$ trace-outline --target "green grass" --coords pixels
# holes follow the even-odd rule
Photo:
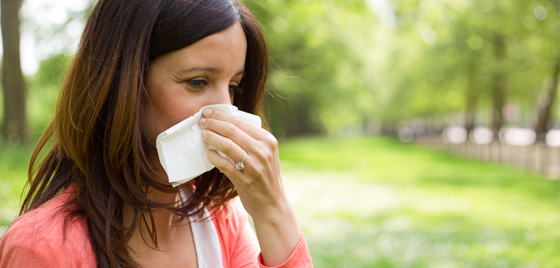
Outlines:
[[[443,152],[417,145],[401,143],[392,139],[374,137],[370,138],[348,139],[311,138],[283,141],[280,146],[284,182],[287,194],[295,208],[301,227],[305,234],[316,267],[531,267],[560,267],[560,183],[537,175],[522,172],[517,169],[458,158]],[[32,148],[15,148],[0,144],[0,234],[17,214],[20,193],[26,179],[27,162]]]
[[[405,144],[386,138],[369,138],[340,140],[311,138],[284,142],[280,148],[284,180],[304,232],[317,267],[560,267],[560,199],[559,182],[511,168],[458,158],[446,153],[417,145]]]
[[[6,229],[17,216],[19,212],[19,207],[21,203],[20,197],[25,183],[27,180],[27,170],[30,156],[33,148],[29,146],[12,147],[4,143],[0,143],[0,235],[3,234]]]

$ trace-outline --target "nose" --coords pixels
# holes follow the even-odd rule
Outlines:
[[[213,92],[210,94],[212,94],[211,99],[210,97],[212,103],[209,104],[233,104],[233,96],[230,92],[230,88],[229,84],[224,84],[226,85],[221,85],[217,86]]]

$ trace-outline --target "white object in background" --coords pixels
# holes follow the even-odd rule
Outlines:
[[[525,146],[530,145],[534,143],[536,139],[536,135],[535,131],[529,128],[507,127],[500,131],[503,132],[503,139],[502,141],[508,144],[512,145],[521,146]]]
[[[414,138],[414,130],[408,127],[404,127],[399,130],[398,135],[401,142],[406,142],[404,143],[411,142]]]
[[[549,130],[547,134],[546,135],[546,144],[551,147],[560,147],[560,129],[552,129],[554,130]]]
[[[470,135],[471,141],[472,141],[477,144],[488,144],[492,142],[494,135],[492,130],[488,128],[484,127],[478,127],[474,128]]]
[[[201,130],[199,127],[198,122],[201,117],[203,108],[209,108],[221,111],[227,114],[233,115],[256,126],[261,127],[261,120],[258,116],[238,110],[238,108],[232,105],[220,104],[222,105],[209,105],[204,107],[192,116],[180,122],[158,135],[156,143],[159,159],[168,176],[169,182],[175,187],[188,181],[214,168],[207,158],[207,151],[214,148],[201,139]]]
[[[453,126],[455,127],[450,127],[446,128],[443,132],[443,136],[445,140],[451,143],[457,144],[462,143],[467,139],[467,132],[465,128],[458,126]]]

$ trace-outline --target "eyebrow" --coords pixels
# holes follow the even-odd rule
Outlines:
[[[186,70],[181,70],[180,73],[187,73],[195,71],[211,72],[210,73],[218,75],[222,73],[222,70],[217,68],[209,67],[192,67],[194,68],[184,69]],[[244,74],[244,69],[241,70],[235,74],[235,76]]]

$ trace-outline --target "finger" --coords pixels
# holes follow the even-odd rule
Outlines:
[[[202,139],[209,144],[215,147],[215,148],[223,153],[232,160],[230,164],[235,164],[243,159],[243,157],[247,158],[247,155],[244,156],[244,152],[242,148],[231,140],[216,133],[212,131],[208,130],[202,130],[201,135]]]
[[[263,138],[266,138],[266,135],[271,133],[259,127],[245,121],[238,117],[233,115],[227,114],[218,110],[211,109],[205,108],[202,113],[202,118],[209,118],[229,122],[233,124],[246,133],[255,139],[260,140]]]
[[[253,151],[251,148],[253,143],[255,145],[255,139],[240,129],[232,123],[209,118],[202,118],[199,122],[199,126],[202,130],[206,130],[211,131],[225,138],[229,139],[242,148],[246,150]]]
[[[211,163],[229,178],[234,184],[235,185],[237,180],[237,176],[239,176],[239,170],[236,169],[234,164],[230,160],[225,158],[219,154],[216,150],[210,149],[207,154],[207,157],[210,162]]]
[[[237,169],[234,163],[220,155],[215,149],[210,149],[207,154],[208,160],[219,170],[228,177],[235,186],[237,190],[241,192],[248,187],[254,187],[254,185],[251,181],[251,177],[255,177],[254,169],[248,169],[247,166],[241,170]],[[246,164],[252,165],[253,162],[247,161],[247,157],[244,162]],[[257,192],[256,190],[252,190],[253,192]]]

